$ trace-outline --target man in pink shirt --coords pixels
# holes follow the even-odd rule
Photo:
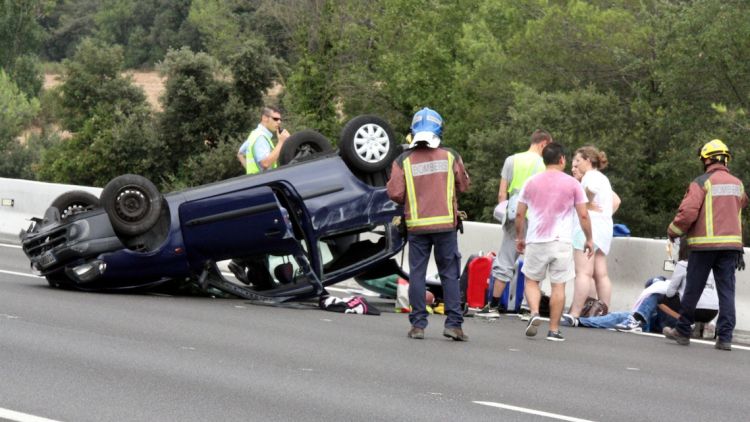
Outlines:
[[[558,328],[565,301],[565,283],[575,278],[572,242],[574,219],[577,215],[586,238],[584,250],[590,260],[593,254],[593,244],[590,219],[586,207],[586,196],[579,182],[564,172],[566,165],[565,151],[561,144],[553,142],[545,147],[541,154],[547,170],[528,179],[521,189],[516,218],[516,244],[518,252],[524,254],[524,265],[522,271],[526,278],[525,295],[532,314],[525,331],[527,336],[532,337],[537,334],[537,328],[541,322],[539,314],[539,305],[541,294],[539,283],[549,276],[551,284],[550,311],[550,319],[547,340],[556,341],[565,341]],[[528,231],[524,229],[528,221]]]

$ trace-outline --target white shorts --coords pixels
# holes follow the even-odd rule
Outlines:
[[[544,280],[549,273],[550,283],[564,283],[575,278],[575,267],[573,257],[573,248],[571,243],[556,241],[550,242],[527,244],[525,249],[524,260],[522,271],[526,278],[538,281]]]

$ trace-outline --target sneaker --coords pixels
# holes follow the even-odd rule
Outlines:
[[[686,346],[690,344],[690,338],[681,334],[674,328],[668,327],[663,328],[663,334],[669,339],[676,341],[678,344]]]
[[[732,346],[731,342],[723,342],[719,340],[717,340],[714,346],[714,348],[719,350],[730,351],[732,350]]]
[[[541,317],[537,314],[533,314],[530,318],[528,322],[528,324],[525,331],[526,336],[531,337],[535,336],[537,333],[537,328],[540,324],[542,320],[541,321]]]
[[[407,336],[412,339],[424,339],[424,329],[415,327],[412,327],[408,333]]]
[[[565,340],[560,331],[558,330],[556,331],[548,331],[548,333],[546,339],[550,341],[556,341],[560,342],[565,341]]]
[[[632,314],[627,317],[627,320],[619,324],[614,327],[617,331],[624,332],[642,332],[642,325],[640,321],[633,317]]]
[[[498,309],[499,308],[493,307],[492,306],[488,304],[475,314],[476,317],[493,318],[499,318],[500,316]]]
[[[468,336],[464,334],[462,328],[444,328],[443,334],[445,337],[453,339],[455,341],[468,341]]]
[[[576,327],[580,324],[577,318],[569,314],[565,313],[563,313],[561,319],[561,323],[566,326],[572,327]]]
[[[462,314],[466,317],[474,317],[478,312],[482,310],[482,308],[470,307],[467,306],[464,311],[464,314]]]

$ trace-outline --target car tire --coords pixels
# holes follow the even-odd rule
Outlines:
[[[304,130],[294,134],[287,138],[282,147],[279,157],[279,165],[285,165],[305,161],[326,153],[333,151],[331,143],[324,135],[312,130]]]
[[[369,115],[361,115],[348,121],[342,130],[339,143],[342,156],[346,163],[355,171],[370,173],[378,172],[387,168],[395,158],[401,150],[390,125],[380,117]]]
[[[67,192],[59,196],[52,202],[51,207],[57,208],[60,214],[61,221],[64,221],[76,214],[90,210],[98,207],[100,203],[99,198],[92,194],[85,191],[76,190]]]
[[[138,175],[126,174],[112,179],[104,188],[101,195],[101,202],[116,233],[127,238],[144,234],[155,225],[159,218],[163,207],[163,200],[162,196],[154,184],[146,178]]]

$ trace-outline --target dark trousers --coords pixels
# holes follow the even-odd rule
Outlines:
[[[460,266],[461,255],[458,250],[457,235],[455,231],[427,234],[408,234],[409,248],[409,299],[412,310],[409,315],[409,319],[412,326],[420,328],[426,328],[428,314],[425,303],[426,277],[427,267],[433,246],[435,251],[435,258],[443,289],[446,317],[445,328],[461,328],[463,321],[463,316],[461,311],[459,286]]]
[[[713,270],[719,302],[719,313],[716,330],[718,339],[723,342],[731,342],[736,321],[735,310],[735,272],[737,259],[739,252],[731,250],[717,251],[704,251],[692,250],[689,256],[688,261],[686,284],[684,294],[681,300],[681,311],[679,321],[676,328],[679,334],[690,337],[691,327],[695,320],[695,308],[706,284],[709,272]]]

